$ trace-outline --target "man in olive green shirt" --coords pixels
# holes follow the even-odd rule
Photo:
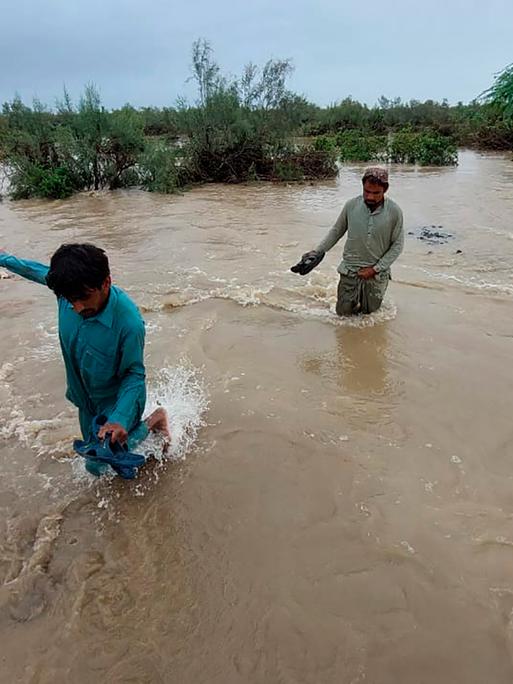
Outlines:
[[[338,268],[340,278],[336,311],[339,316],[359,313],[368,314],[380,309],[391,276],[390,269],[392,264],[402,252],[404,243],[403,220],[402,212],[397,204],[385,196],[388,189],[388,174],[386,170],[378,167],[371,167],[365,170],[362,180],[363,186],[363,194],[347,201],[333,227],[322,241],[310,255],[321,257],[328,251],[347,233],[342,262]]]

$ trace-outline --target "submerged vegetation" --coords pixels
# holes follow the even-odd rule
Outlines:
[[[53,110],[36,100],[30,108],[17,97],[4,105],[0,117],[0,161],[9,181],[10,192],[14,199],[33,197],[64,198],[77,191],[138,186],[152,192],[171,193],[192,184],[212,181],[234,183],[254,180],[291,181],[333,178],[337,172],[337,162],[394,162],[423,165],[456,165],[459,145],[487,149],[513,149],[513,65],[500,72],[491,88],[472,104],[451,106],[446,102],[403,102],[382,97],[373,108],[348,98],[323,109],[287,89],[287,81],[293,70],[289,60],[269,60],[262,68],[248,63],[239,79],[223,75],[208,43],[199,39],[193,44],[192,77],[197,87],[197,101],[192,104],[182,100],[174,107],[136,109],[128,105],[112,112],[104,108],[95,85],[88,85],[78,103],[74,104],[66,91]]]
[[[453,138],[432,130],[416,131],[408,126],[386,136],[369,133],[357,129],[341,131],[334,136],[323,135],[316,138],[314,145],[317,150],[337,150],[339,159],[343,162],[371,162],[417,164],[423,166],[445,166],[457,164],[457,147]]]

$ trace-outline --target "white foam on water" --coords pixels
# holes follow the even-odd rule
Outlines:
[[[513,285],[495,282],[490,282],[474,277],[464,277],[452,274],[434,271],[421,267],[414,267],[408,266],[408,268],[413,268],[425,274],[434,280],[438,280],[448,282],[471,289],[493,293],[513,295]]]
[[[24,360],[22,356],[12,362],[0,365],[0,387],[6,400],[0,408],[0,439],[15,439],[23,448],[28,448],[40,458],[51,456],[70,467],[71,479],[80,486],[89,486],[98,480],[86,471],[84,459],[79,457],[69,458],[72,454],[72,439],[78,436],[78,421],[73,408],[43,418],[35,419],[26,414],[23,404],[26,397],[18,396],[15,390],[14,374]],[[200,429],[204,424],[204,416],[209,404],[207,388],[199,370],[184,360],[177,365],[163,368],[156,373],[148,388],[147,415],[160,405],[168,412],[172,436],[170,448],[163,455],[163,441],[157,436],[151,434],[140,447],[143,452],[152,455],[160,461],[184,459],[194,446]],[[57,482],[60,478],[52,477],[51,487],[46,483],[43,488],[59,487]],[[61,484],[65,484],[66,477],[63,471]],[[30,470],[35,474],[36,462]],[[107,476],[101,480],[111,479]]]
[[[157,323],[154,321],[145,321],[145,325],[146,333],[150,336],[161,331],[162,327]]]
[[[365,328],[372,327],[395,318],[397,314],[397,309],[395,305],[391,300],[385,299],[381,307],[378,311],[371,314],[347,316],[337,316],[335,309],[335,303],[328,307],[313,307],[302,304],[291,305],[280,307],[292,313],[298,314],[305,318],[321,320],[332,325],[355,328]]]
[[[211,299],[226,299],[231,300],[243,306],[257,305],[262,303],[262,297],[272,291],[274,284],[263,288],[248,286],[243,286],[232,283],[227,287],[213,287],[207,290],[199,290],[190,286],[181,291],[180,293],[165,297],[163,302],[158,304],[156,308],[146,307],[145,311],[159,311],[172,309],[187,306]]]
[[[182,359],[178,365],[166,367],[159,370],[148,385],[148,396],[145,417],[160,406],[168,413],[171,435],[171,445],[164,451],[164,442],[158,434],[151,434],[134,450],[148,457],[152,457],[162,464],[171,461],[184,460],[194,447],[200,430],[205,424],[205,414],[209,405],[207,387],[200,370]],[[99,478],[89,474],[85,469],[85,461],[81,457],[71,460],[72,475],[74,480],[89,486],[101,483],[108,485],[117,477],[111,469]],[[101,487],[96,490],[99,508],[107,510],[111,496]],[[145,492],[151,488],[151,484],[140,484],[135,482],[133,492],[134,496],[144,496]],[[158,473],[154,472],[154,481],[159,479]]]
[[[14,367],[13,363],[6,362],[5,361],[0,368],[0,381],[7,381],[9,377],[12,373],[14,371]]]
[[[295,287],[281,286],[275,281],[264,285],[239,285],[235,279],[231,279],[227,286],[213,287],[201,290],[189,285],[180,292],[165,297],[154,306],[145,307],[146,311],[163,311],[188,306],[211,299],[219,299],[232,301],[244,307],[263,306],[299,315],[303,318],[311,318],[339,326],[364,328],[373,326],[395,318],[397,314],[396,306],[387,296],[380,310],[373,314],[348,317],[339,317],[335,311],[336,304],[337,280],[323,274],[314,274]]]
[[[282,288],[274,286],[254,297],[258,303],[270,306],[277,309],[300,315],[302,318],[319,320],[333,325],[346,327],[367,328],[395,318],[397,314],[397,309],[387,295],[380,310],[370,315],[358,315],[347,317],[341,317],[336,314],[337,288],[337,279],[332,276],[317,272],[305,279],[301,280],[299,285],[293,288]]]
[[[7,440],[14,438],[23,446],[29,448],[39,456],[44,455],[61,454],[67,450],[67,442],[62,439],[52,440],[47,438],[49,434],[56,432],[62,437],[62,433],[58,432],[69,417],[66,411],[60,412],[53,416],[39,419],[31,418],[27,415],[23,405],[27,399],[41,398],[39,394],[31,397],[19,397],[15,389],[14,375],[19,366],[23,365],[25,358],[19,357],[12,363],[4,363],[0,368],[0,390],[3,401],[0,407],[0,438]]]
[[[176,366],[164,367],[157,372],[148,387],[148,399],[145,416],[160,406],[165,409],[169,418],[171,437],[170,447],[164,452],[162,438],[152,433],[136,450],[148,458],[152,457],[158,461],[158,467],[151,467],[151,463],[144,471],[149,477],[125,483],[128,496],[141,497],[152,492],[154,484],[160,479],[159,471],[169,462],[184,460],[196,445],[200,429],[206,425],[205,416],[209,403],[207,387],[200,370],[184,359]],[[75,461],[72,466],[75,479],[92,488],[97,501],[98,516],[96,520],[100,532],[102,528],[101,511],[105,513],[110,521],[119,522],[120,518],[116,503],[120,496],[120,490],[113,488],[114,480],[119,478],[111,471],[99,478],[90,475],[85,469],[82,459]]]
[[[171,445],[166,455],[162,456],[162,445],[158,436],[150,435],[142,445],[145,451],[151,451],[159,460],[165,458],[174,460],[184,459],[194,446],[200,430],[205,424],[205,414],[209,406],[209,400],[206,384],[199,369],[193,366],[185,360],[181,360],[180,365],[162,368],[150,383],[148,389],[147,415],[160,406],[168,413],[171,435]]]

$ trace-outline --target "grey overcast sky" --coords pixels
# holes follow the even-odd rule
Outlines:
[[[325,105],[349,95],[373,105],[381,94],[409,99],[447,99],[452,103],[471,100],[490,85],[494,74],[513,60],[513,0],[294,0],[214,0],[181,0],[0,0],[0,102],[11,99],[16,92],[29,103],[34,95],[52,106],[65,84],[75,100],[86,82],[98,84],[105,106],[116,107],[128,102],[136,106],[174,104],[178,95],[192,96],[192,85],[187,83],[191,59],[191,44],[201,36],[210,42],[223,71],[236,76],[249,60],[261,64],[270,58],[291,58],[296,69],[289,86],[318,104]]]

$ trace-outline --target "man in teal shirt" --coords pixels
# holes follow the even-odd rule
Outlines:
[[[401,253],[404,245],[403,216],[400,207],[385,195],[389,187],[387,170],[379,167],[369,167],[364,173],[362,180],[363,186],[362,194],[346,202],[332,229],[314,250],[304,255],[302,260],[309,259],[312,264],[318,264],[326,252],[330,250],[343,236],[347,234],[342,261],[337,268],[340,276],[336,309],[337,314],[341,316],[359,313],[368,314],[380,309],[391,275],[390,267]]]
[[[89,439],[93,417],[103,414],[108,419],[97,434],[101,440],[109,435],[112,442],[127,443],[130,449],[147,436],[149,430],[161,432],[165,438],[169,438],[167,415],[161,407],[142,422],[146,399],[146,388],[144,358],[145,325],[138,309],[124,291],[112,284],[108,259],[104,251],[90,244],[64,244],[51,257],[50,267],[33,261],[19,259],[0,250],[0,266],[37,283],[48,286],[56,295],[58,303],[59,338],[67,376],[66,397],[79,409],[79,422],[84,439]]]

